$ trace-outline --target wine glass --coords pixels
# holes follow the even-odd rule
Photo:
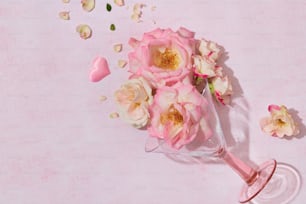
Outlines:
[[[254,203],[262,204],[269,203],[285,204],[292,200],[297,194],[300,188],[301,182],[299,175],[295,169],[288,165],[279,163],[278,165],[275,159],[271,159],[263,163],[256,168],[253,168],[238,158],[227,150],[224,134],[222,128],[218,114],[215,108],[214,102],[207,81],[205,81],[206,84],[202,94],[206,99],[208,103],[208,122],[213,132],[213,136],[206,140],[198,138],[178,150],[170,147],[168,145],[163,139],[152,137],[148,137],[145,147],[145,152],[156,152],[163,153],[167,155],[175,155],[186,156],[194,158],[204,158],[221,159],[227,164],[242,178],[245,183],[242,188],[239,198],[239,203],[245,203],[251,201]]]

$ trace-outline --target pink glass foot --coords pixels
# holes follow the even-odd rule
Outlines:
[[[257,174],[258,173],[256,178],[254,178],[254,182],[250,184],[245,184],[242,189],[239,200],[240,203],[245,203],[249,201],[254,198],[257,194],[259,194],[269,181],[274,173],[276,168],[276,161],[274,160],[270,160],[266,162],[262,164],[261,164],[257,170]]]

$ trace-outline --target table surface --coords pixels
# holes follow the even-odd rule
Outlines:
[[[105,8],[107,1],[97,1],[95,9],[89,13],[82,10],[79,1],[72,0],[67,5],[60,1],[26,0],[11,0],[0,3],[0,199],[0,203],[15,204],[57,204],[68,203],[81,204],[85,203],[96,204],[166,204],[207,203],[211,204],[236,203],[242,182],[240,178],[227,166],[221,162],[199,162],[179,161],[161,154],[144,153],[146,134],[131,127],[119,119],[110,119],[109,114],[116,111],[112,98],[113,92],[120,86],[120,82],[126,78],[126,69],[122,69],[117,66],[118,59],[126,59],[126,55],[130,48],[126,45],[130,36],[140,38],[142,33],[158,27],[176,29],[183,26],[196,32],[196,38],[205,38],[216,42],[225,48],[228,57],[224,61],[224,65],[233,82],[235,93],[233,97],[233,107],[225,108],[221,115],[226,131],[226,140],[230,149],[250,165],[258,164],[270,158],[291,165],[297,169],[302,180],[302,186],[298,195],[291,203],[300,204],[306,200],[306,190],[303,184],[306,174],[306,165],[304,157],[306,153],[305,122],[306,114],[305,97],[306,65],[305,59],[306,47],[306,0],[273,0],[269,1],[233,0],[214,1],[204,0],[182,1],[167,0],[144,1],[142,22],[138,23],[130,19],[135,1],[126,0],[126,6],[118,7],[111,1],[113,8],[111,12],[107,12]],[[271,104],[285,104],[300,126],[301,135],[288,139],[280,139],[263,134],[259,126],[259,119],[268,115],[267,106]],[[91,83],[88,78],[91,63],[95,56],[105,56],[110,64],[111,74],[99,83]],[[93,31],[92,38],[83,41],[75,31],[76,26],[83,23],[90,25]],[[59,11],[70,11],[71,20],[65,21],[58,17]],[[115,43],[123,43],[123,51],[118,54],[112,50]],[[116,31],[110,31],[109,26],[113,22],[116,26]],[[99,100],[102,95],[109,97],[104,103]]]

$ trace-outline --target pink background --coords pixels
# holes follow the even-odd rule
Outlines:
[[[148,6],[144,8],[143,23],[136,23],[130,19],[132,6],[136,1],[126,1],[127,6],[119,8],[114,5],[112,12],[108,13],[105,8],[106,1],[97,1],[96,8],[91,14],[82,11],[79,0],[64,4],[59,0],[55,1],[31,0],[23,1],[12,0],[0,2],[0,199],[0,203],[13,204],[60,204],[65,203],[84,204],[167,204],[206,203],[213,204],[236,203],[242,182],[238,176],[221,162],[194,164],[177,162],[160,154],[149,154],[144,152],[145,132],[138,131],[118,119],[110,119],[109,114],[116,110],[111,98],[114,91],[126,77],[126,70],[117,67],[117,59],[124,59],[129,49],[126,43],[130,36],[141,38],[142,33],[158,27],[170,27],[176,29],[181,25],[195,31],[198,38],[204,37],[217,42],[226,49],[228,58],[224,62],[228,73],[233,80],[235,91],[233,103],[235,107],[229,110],[230,118],[225,115],[228,109],[224,109],[223,120],[228,131],[226,140],[233,151],[250,164],[260,163],[270,158],[292,165],[299,170],[301,178],[305,180],[306,170],[305,156],[306,152],[305,123],[306,114],[305,97],[306,65],[305,59],[306,47],[306,1],[298,0],[256,0],[235,0],[213,1],[204,0],[182,1],[144,1]],[[268,114],[267,106],[272,103],[286,105],[300,125],[301,135],[291,139],[281,139],[270,137],[262,133],[258,124],[260,119]],[[112,74],[99,83],[89,83],[88,76],[91,61],[98,55],[106,57],[109,61]],[[81,23],[88,23],[93,29],[93,38],[83,41],[75,31],[76,26]],[[306,186],[302,185],[301,191],[292,203],[299,204],[306,200]],[[71,11],[71,21],[64,21],[58,18],[58,12],[63,10]],[[113,43],[124,43],[124,52],[117,54],[112,49]],[[118,27],[113,33],[108,29],[112,22]],[[101,95],[107,96],[108,100],[104,102],[98,101]],[[156,6],[156,11],[151,11],[151,6]]]

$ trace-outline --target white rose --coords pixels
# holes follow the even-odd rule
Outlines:
[[[144,127],[148,123],[150,116],[148,109],[149,105],[152,104],[153,98],[152,94],[152,90],[150,86],[146,80],[141,77],[137,78],[131,79],[122,85],[120,89],[115,92],[115,100],[117,103],[119,108],[119,112],[120,116],[135,127],[138,128]]]
[[[232,85],[230,81],[227,76],[220,77],[218,76],[213,78],[212,77],[211,83],[213,90],[213,92],[218,101],[222,103],[223,104],[228,104],[230,101],[230,96],[231,96],[233,92],[232,87]]]
[[[203,39],[204,40],[200,40],[199,48],[198,48],[200,53],[202,56],[206,56],[210,59],[214,61],[216,61],[220,55],[221,54],[221,50],[219,46],[214,42],[205,40]]]
[[[216,75],[215,71],[216,65],[216,63],[208,58],[208,57],[196,55],[196,56],[193,57],[194,61],[195,69],[195,73],[198,75],[206,78],[207,77],[209,78],[214,76]]]

